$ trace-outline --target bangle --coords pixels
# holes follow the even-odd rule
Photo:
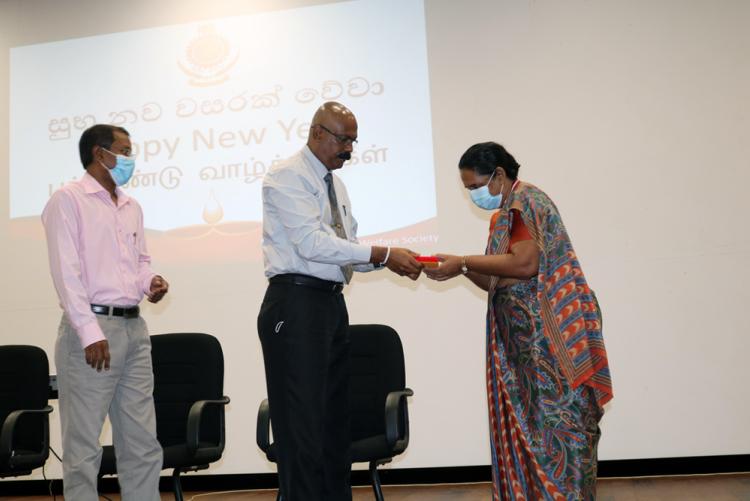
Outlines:
[[[384,265],[387,263],[387,262],[389,258],[391,250],[391,246],[387,247],[387,251],[384,260],[379,264]]]
[[[465,256],[463,256],[461,262],[461,273],[465,275],[469,272],[468,265],[467,267],[466,261],[467,257]]]

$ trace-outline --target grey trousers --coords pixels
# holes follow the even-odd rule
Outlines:
[[[159,501],[158,482],[163,459],[161,447],[156,438],[156,426],[153,396],[153,375],[151,359],[151,346],[146,324],[142,318],[129,319],[96,315],[97,319],[108,342],[111,359],[111,370],[98,372],[86,363],[84,351],[75,330],[64,314],[59,327],[55,350],[58,383],[60,416],[62,432],[64,498],[69,501],[98,501],[97,476],[100,466],[102,451],[99,441],[105,418],[109,413],[116,456],[119,482],[123,501]]]

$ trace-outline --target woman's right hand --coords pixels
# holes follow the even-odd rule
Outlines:
[[[441,254],[435,254],[441,264],[437,267],[431,268],[426,267],[423,271],[429,278],[438,281],[444,281],[462,274],[461,267],[462,257],[453,255]]]

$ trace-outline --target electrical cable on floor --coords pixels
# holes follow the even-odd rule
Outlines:
[[[194,495],[187,501],[193,501],[199,498],[204,498],[210,496],[229,494],[241,493],[250,492],[260,492],[266,490],[272,491],[276,489],[259,489],[261,490],[255,489],[256,490],[250,489],[245,489],[243,490],[234,490],[215,492]]]
[[[56,494],[54,494],[53,489],[53,483],[54,479],[49,479],[49,485],[48,487],[50,495],[53,499],[53,501],[56,501]],[[60,457],[52,447],[53,446],[49,446],[49,449],[56,458],[62,463],[62,459]],[[42,471],[44,479],[47,480],[46,478],[44,464],[43,467]]]
[[[56,501],[56,496],[53,491],[53,486],[52,484],[54,479],[47,479],[45,469],[45,465],[42,465],[42,472],[43,478],[44,480],[49,482],[48,487],[48,489],[50,497],[52,497],[53,501]]]

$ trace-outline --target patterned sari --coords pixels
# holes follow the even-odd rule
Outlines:
[[[536,277],[503,285],[494,276],[490,286],[487,321],[487,382],[493,470],[493,500],[565,500],[594,499],[599,432],[598,423],[603,413],[602,406],[612,398],[611,380],[601,330],[601,314],[594,293],[589,289],[557,209],[544,192],[529,184],[520,182],[493,220],[486,254],[498,255],[509,253],[510,209],[517,209],[540,251],[539,273]]]

